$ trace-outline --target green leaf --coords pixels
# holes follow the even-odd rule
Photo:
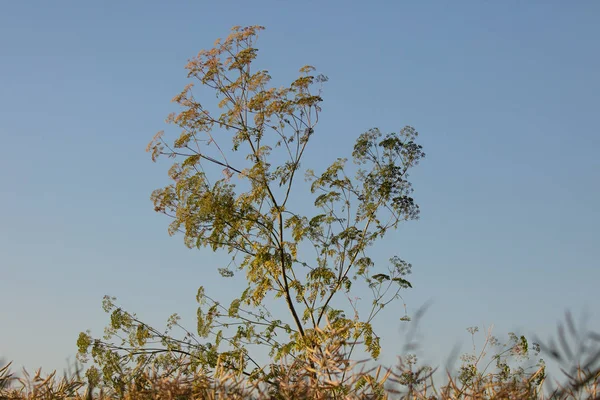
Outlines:
[[[228,313],[229,316],[232,317],[236,316],[238,313],[241,301],[239,300],[241,299],[236,299],[234,300],[233,300],[229,308]]]
[[[396,277],[397,278],[393,278],[392,280],[398,283],[400,287],[405,288],[412,288],[412,286],[410,282],[402,278]]]
[[[372,276],[372,279],[374,279],[381,283],[382,282],[385,280],[390,280],[390,276],[385,274],[377,274]]]

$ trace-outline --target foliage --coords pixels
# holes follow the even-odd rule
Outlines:
[[[530,368],[525,365],[531,355],[537,355],[538,346],[521,336],[510,334],[508,342],[503,346],[488,332],[481,350],[477,351],[474,343],[473,352],[462,356],[463,365],[454,373],[448,371],[446,383],[434,381],[434,370],[428,366],[419,367],[416,355],[402,356],[394,369],[356,369],[361,363],[349,363],[341,333],[329,325],[322,330],[318,328],[316,333],[327,339],[322,352],[312,351],[307,354],[316,369],[304,362],[280,363],[277,367],[282,373],[276,375],[271,385],[235,373],[225,368],[217,368],[207,372],[198,371],[188,375],[180,370],[175,374],[152,367],[143,368],[135,377],[121,376],[125,385],[119,389],[97,381],[85,383],[77,370],[73,376],[57,380],[54,373],[44,377],[39,369],[32,378],[26,371],[21,379],[10,372],[10,364],[0,369],[0,399],[29,400],[46,399],[108,400],[119,399],[286,399],[566,399],[600,399],[599,335],[595,333],[583,334],[569,330],[574,340],[584,339],[589,354],[582,354],[586,360],[570,359],[576,364],[572,368],[561,353],[573,350],[559,330],[560,348],[552,346],[541,346],[542,353],[559,362],[567,380],[554,389],[542,390],[542,384],[548,380],[544,362]],[[479,329],[469,327],[469,331],[474,339]],[[314,372],[323,379],[310,379]],[[321,376],[322,371],[330,371],[331,375]]]
[[[475,336],[479,331],[478,327],[471,327],[466,330],[471,334],[473,342],[473,351],[462,356],[462,361],[456,381],[451,381],[451,384],[442,389],[455,397],[465,396],[468,398],[478,394],[485,393],[491,398],[498,397],[500,393],[509,390],[520,393],[525,398],[538,397],[542,389],[541,385],[546,377],[544,360],[540,359],[536,366],[525,368],[520,364],[529,360],[532,354],[536,356],[540,353],[540,346],[536,343],[531,343],[523,336],[518,336],[513,333],[508,333],[509,341],[502,345],[497,338],[493,336],[491,327],[487,332],[484,343],[480,351],[476,351]],[[488,352],[496,349],[495,354],[488,358]],[[526,369],[534,369],[529,374]]]
[[[411,196],[408,172],[425,154],[416,142],[417,132],[408,126],[395,133],[384,134],[375,128],[358,136],[351,157],[357,167],[348,166],[346,158],[338,158],[320,174],[308,168],[305,172],[315,204],[312,208],[294,206],[292,198],[297,195],[301,163],[316,132],[322,102],[321,85],[328,80],[309,65],[301,68],[299,77],[286,87],[272,88],[268,71],[251,69],[258,52],[254,42],[262,26],[234,27],[228,38],[216,42],[214,49],[202,51],[187,64],[188,77],[216,94],[219,112],[212,112],[195,97],[192,83],[172,100],[183,109],[166,120],[182,129],[179,137],[169,144],[160,131],[147,148],[154,160],[164,155],[176,160],[168,172],[173,183],[151,194],[155,210],[172,218],[169,234],[182,233],[186,246],[228,251],[233,258],[228,267],[218,269],[225,279],[243,271],[248,286],[229,304],[222,304],[208,295],[202,287],[198,290],[198,323],[194,334],[185,330],[174,315],[167,326],[184,329],[184,338],[156,330],[114,304],[114,299],[106,297],[104,307],[112,319],[103,339],[93,339],[89,333],[81,333],[78,343],[81,358],[91,357],[100,368],[87,371],[91,379],[103,379],[122,392],[127,385],[122,376],[138,376],[147,367],[187,374],[223,369],[267,382],[278,378],[279,362],[305,363],[313,372],[312,380],[335,373],[331,370],[320,371],[310,355],[323,354],[334,332],[349,358],[359,340],[374,359],[380,355],[380,340],[372,326],[373,317],[411,285],[406,279],[412,266],[394,254],[387,269],[376,266],[371,253],[372,245],[405,220],[417,219],[420,210]],[[366,312],[359,312],[351,290],[361,284],[370,289],[374,299]],[[261,366],[249,353],[253,345],[267,346],[273,362]],[[289,318],[275,318],[264,304],[282,300],[289,312]],[[336,306],[346,299],[350,302],[347,308]],[[231,140],[231,151],[222,143]]]

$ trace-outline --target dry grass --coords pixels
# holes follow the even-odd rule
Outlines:
[[[76,377],[57,379],[54,373],[43,378],[38,370],[33,376],[12,377],[8,365],[0,370],[0,399],[79,399],[84,400],[133,399],[163,399],[167,400],[186,399],[395,399],[596,399],[600,398],[600,372],[591,373],[581,369],[567,384],[561,385],[552,393],[544,395],[541,390],[542,382],[537,379],[545,373],[542,368],[519,380],[511,379],[505,381],[481,379],[465,386],[458,378],[448,375],[446,385],[436,389],[432,384],[431,372],[410,374],[417,379],[411,384],[406,384],[407,371],[398,371],[378,369],[371,373],[354,373],[343,382],[337,377],[312,380],[308,371],[294,371],[283,376],[272,385],[267,385],[256,382],[249,382],[238,376],[227,374],[216,376],[199,375],[190,377],[180,376],[163,376],[149,371],[144,375],[143,384],[138,381],[129,385],[124,394],[119,395],[105,388],[92,388]]]
[[[570,314],[567,314],[566,331],[561,324],[558,331],[558,346],[553,342],[542,348],[549,357],[561,363],[566,382],[551,385],[547,377],[545,364],[540,364],[528,371],[520,368],[510,368],[501,354],[512,355],[527,352],[527,345],[518,338],[504,353],[494,355],[495,367],[488,371],[491,363],[485,363],[485,354],[494,340],[488,332],[481,352],[463,357],[463,365],[456,374],[447,373],[444,385],[434,385],[434,370],[426,366],[419,367],[415,357],[409,356],[399,360],[398,365],[392,369],[379,368],[368,370],[360,369],[362,363],[353,363],[345,357],[343,343],[332,339],[323,350],[309,354],[310,363],[297,362],[271,366],[272,370],[268,381],[250,381],[244,375],[217,368],[209,373],[198,373],[193,376],[149,370],[129,380],[122,393],[118,393],[105,386],[91,387],[78,369],[71,377],[56,378],[56,372],[43,377],[39,369],[32,377],[24,371],[22,378],[11,373],[10,364],[0,368],[0,399],[67,399],[96,400],[123,399],[129,400],[154,399],[174,400],[195,399],[412,399],[600,399],[600,369],[597,365],[600,358],[600,351],[592,351],[592,345],[600,343],[600,336],[596,334],[583,334],[574,327]],[[567,340],[565,332],[570,333],[574,345]]]

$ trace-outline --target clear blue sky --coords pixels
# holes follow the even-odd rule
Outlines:
[[[127,2],[3,2],[0,10],[0,355],[19,366],[61,368],[74,356],[77,333],[88,328],[99,335],[108,321],[100,306],[103,294],[117,295],[122,305],[160,327],[171,312],[179,312],[190,327],[194,327],[195,293],[199,284],[215,295],[225,290],[215,271],[227,258],[184,247],[181,238],[167,236],[167,218],[152,211],[150,191],[167,183],[167,163],[153,164],[143,149],[157,130],[165,129],[164,118],[177,108],[169,101],[187,82],[183,65],[201,49],[210,48],[217,37],[225,37],[233,25],[265,25],[259,41],[260,62],[278,82],[290,81],[302,65],[311,64],[331,78],[325,88],[322,118],[308,159],[323,167],[326,160],[349,155],[355,137],[372,126],[391,132],[412,124],[420,133],[427,157],[411,176],[422,212],[421,220],[405,224],[379,248],[388,256],[396,253],[414,264],[413,290],[404,294],[410,313],[431,299],[432,303],[419,330],[430,360],[445,359],[454,344],[467,339],[466,326],[495,324],[499,337],[512,330],[549,337],[566,309],[592,312],[591,326],[600,327],[596,305],[600,280],[600,133],[597,122],[600,115],[600,1],[531,1],[385,2],[349,1]],[[388,352],[383,360],[393,362],[402,342],[400,308],[386,314],[379,324]]]

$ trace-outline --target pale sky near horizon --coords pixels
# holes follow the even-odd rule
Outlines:
[[[396,254],[413,264],[412,289],[403,296],[411,313],[427,302],[432,302],[419,327],[425,359],[440,363],[456,343],[468,343],[467,326],[493,326],[502,340],[510,330],[550,338],[567,308],[579,316],[589,311],[589,325],[600,331],[600,314],[596,309],[600,279],[600,134],[597,121],[600,114],[600,2],[516,1],[401,2],[397,1],[115,2],[3,2],[0,6],[0,280],[0,357],[30,368],[62,369],[75,354],[77,333],[89,329],[99,336],[109,317],[100,309],[103,294],[117,296],[121,305],[161,328],[170,314],[177,311],[193,329],[196,288],[203,284],[215,298],[231,284],[218,278],[216,268],[228,259],[205,250],[188,250],[180,237],[167,236],[168,218],[155,213],[149,199],[151,191],[167,183],[168,163],[153,164],[144,149],[156,131],[176,132],[164,123],[165,116],[178,109],[169,101],[188,83],[183,65],[200,50],[209,48],[234,25],[264,25],[258,43],[259,61],[278,82],[290,82],[302,65],[311,64],[328,77],[320,123],[305,163],[322,167],[337,157],[349,157],[355,137],[373,126],[389,133],[410,124],[418,130],[427,156],[412,174],[414,196],[421,207],[421,220],[404,224],[378,248],[386,258]],[[387,310],[377,324],[387,349],[382,360],[390,363],[401,350],[403,310]]]

